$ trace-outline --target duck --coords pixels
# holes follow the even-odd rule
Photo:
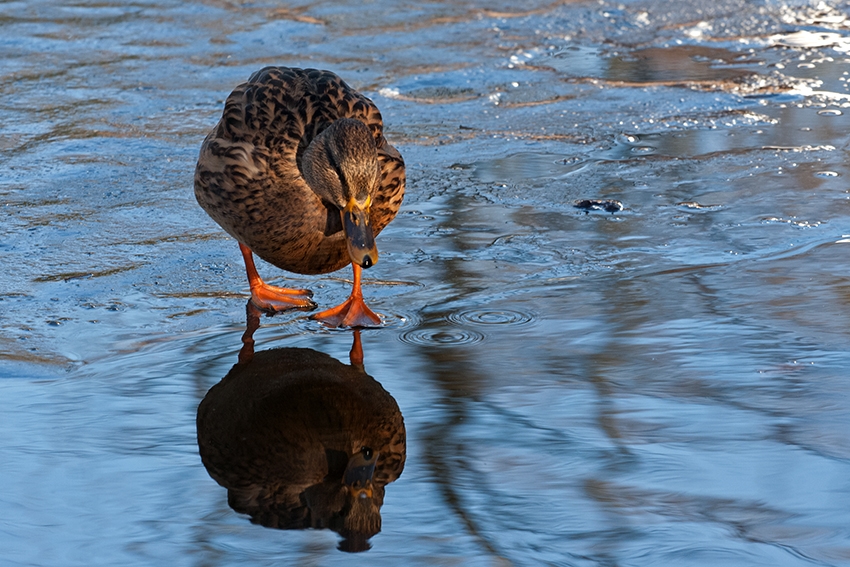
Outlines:
[[[342,536],[338,549],[354,553],[370,549],[369,539],[381,530],[381,508],[385,500],[385,487],[402,475],[406,454],[406,436],[403,418],[395,398],[365,371],[359,333],[355,328],[349,366],[324,353],[307,348],[285,347],[253,353],[253,342],[247,340],[237,362],[220,382],[212,386],[198,406],[196,424],[200,457],[209,475],[227,490],[227,502],[234,511],[248,515],[253,523],[282,530],[331,529]]]
[[[379,327],[382,319],[365,304],[361,287],[362,271],[378,263],[378,251],[374,239],[398,214],[405,193],[405,164],[400,152],[384,138],[382,114],[372,100],[356,91],[332,71],[269,66],[256,71],[227,97],[221,119],[206,137],[201,146],[194,177],[194,191],[197,202],[218,225],[238,242],[245,265],[252,303],[268,314],[292,309],[311,310],[317,307],[310,290],[272,286],[261,279],[254,262],[254,255],[283,270],[304,275],[325,274],[352,265],[353,279],[350,296],[341,304],[311,316],[333,327]]]

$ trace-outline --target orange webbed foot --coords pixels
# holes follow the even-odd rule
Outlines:
[[[295,289],[283,288],[261,282],[251,287],[251,302],[258,308],[264,311],[274,313],[293,309],[306,310],[310,310],[316,308],[317,304],[310,299],[312,292],[305,289]]]
[[[275,286],[265,283],[260,277],[254,264],[252,251],[240,241],[239,245],[244,260],[251,293],[251,302],[259,309],[272,313],[294,309],[309,310],[316,308],[317,304],[310,299],[312,292],[305,289],[292,289]]]
[[[376,327],[381,325],[381,318],[367,307],[362,297],[361,284],[361,267],[353,263],[354,276],[351,294],[347,300],[340,305],[311,316],[311,318],[317,320],[334,327]]]
[[[376,327],[381,325],[381,318],[376,314],[367,306],[361,297],[352,296],[338,306],[313,315],[309,318],[317,320],[334,327]]]

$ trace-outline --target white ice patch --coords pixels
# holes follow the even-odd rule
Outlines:
[[[378,91],[380,95],[386,98],[400,98],[400,91],[396,88],[384,87]]]
[[[832,47],[839,51],[844,52],[850,50],[850,39],[839,33],[833,32],[812,32],[805,30],[801,30],[791,33],[774,35],[770,37],[772,44],[798,48],[811,48]]]

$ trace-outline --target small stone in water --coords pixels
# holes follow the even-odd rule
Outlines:
[[[613,200],[585,199],[576,201],[573,205],[577,208],[582,209],[587,213],[592,210],[602,210],[606,212],[615,213],[623,210],[623,204],[619,201]]]

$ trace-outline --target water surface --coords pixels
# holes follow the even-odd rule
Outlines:
[[[138,2],[7,2],[0,5],[2,200],[0,298],[0,485],[0,559],[7,565],[337,565],[850,565],[850,324],[848,168],[847,6],[798,2],[533,2],[522,7],[503,2],[234,3],[155,0]],[[329,530],[276,530],[257,525],[228,506],[227,491],[211,478],[200,459],[195,424],[200,400],[237,364],[246,325],[246,285],[237,246],[193,202],[192,175],[198,149],[231,88],[267,63],[330,68],[374,99],[408,165],[408,192],[401,213],[379,238],[381,262],[365,274],[364,294],[387,325],[362,332],[365,371],[397,402],[407,433],[405,470],[386,489],[379,532],[361,555],[339,552],[340,536]],[[349,363],[352,331],[329,330],[295,312],[263,319],[254,335],[256,352],[297,346]],[[337,303],[347,294],[349,272],[306,278],[259,266],[267,279],[313,290],[320,306]],[[574,207],[588,198],[621,202],[616,213]]]

